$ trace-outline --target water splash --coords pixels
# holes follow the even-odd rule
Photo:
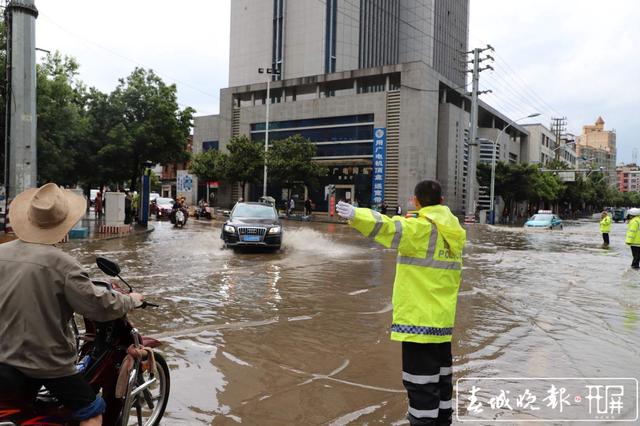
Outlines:
[[[355,253],[362,252],[361,248],[343,244],[314,229],[304,228],[297,228],[299,229],[285,230],[283,242],[283,250],[288,252],[309,254],[310,253],[321,256],[328,257],[338,257],[353,256]]]

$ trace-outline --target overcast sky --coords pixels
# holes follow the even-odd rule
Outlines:
[[[536,112],[544,115],[534,120],[549,126],[550,116],[567,116],[569,132],[579,134],[583,124],[592,124],[600,114],[604,119],[606,128],[617,129],[618,161],[632,161],[632,149],[640,146],[640,62],[637,49],[640,44],[640,25],[636,22],[640,12],[640,0],[562,0],[471,0],[470,48],[490,44],[496,49],[494,70],[481,73],[481,86],[495,92],[482,98],[514,119]],[[40,13],[36,33],[37,47],[73,56],[79,61],[81,80],[106,92],[110,91],[137,66],[151,68],[167,82],[177,84],[181,106],[193,106],[199,115],[218,113],[219,89],[228,84],[229,28],[229,0],[117,0],[103,1],[71,0],[35,0]]]

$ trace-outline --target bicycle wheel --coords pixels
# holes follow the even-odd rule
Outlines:
[[[156,375],[148,371],[140,371],[137,365],[132,371],[130,377],[127,396],[126,396],[121,417],[120,426],[155,426],[159,425],[166,408],[168,401],[170,389],[170,373],[166,362],[160,353],[154,352],[154,356],[156,364]]]

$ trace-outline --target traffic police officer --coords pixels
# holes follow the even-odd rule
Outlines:
[[[610,216],[607,211],[603,211],[601,215],[600,228],[600,232],[602,233],[603,241],[603,247],[608,247],[610,242],[609,239],[609,233],[611,229],[611,223],[612,221]]]
[[[631,218],[628,223],[626,238],[626,244],[630,245],[632,253],[633,259],[631,266],[634,270],[640,268],[640,233],[639,229],[640,225],[640,208],[632,208],[628,211],[628,215],[632,217]]]
[[[462,253],[466,238],[466,233],[448,207],[442,205],[441,186],[436,180],[426,180],[416,184],[414,202],[418,210],[414,217],[407,218],[396,216],[389,218],[373,210],[353,207],[347,203],[339,203],[336,208],[338,215],[349,220],[352,227],[385,247],[398,250],[396,273],[393,291],[393,322],[391,328],[391,339],[402,342],[403,382],[409,397],[408,419],[412,425],[450,425],[452,415],[452,363],[451,342],[462,267]]]

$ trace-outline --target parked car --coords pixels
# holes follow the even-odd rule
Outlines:
[[[281,223],[276,210],[272,205],[254,202],[241,202],[236,204],[230,214],[229,219],[222,225],[221,239],[223,239],[225,246],[234,248],[241,247],[267,247],[277,249],[281,248],[283,231]]]
[[[155,201],[157,207],[156,208],[157,213],[156,214],[158,220],[167,220],[170,218],[173,206],[175,202],[172,198],[168,198],[158,197]]]
[[[563,222],[557,215],[553,214],[551,210],[539,210],[537,214],[528,219],[524,226],[524,227],[529,228],[537,228],[552,229],[556,228],[563,229]]]
[[[622,208],[614,208],[612,212],[612,217],[613,221],[617,223],[617,222],[621,221],[624,222],[626,218],[626,209]]]

